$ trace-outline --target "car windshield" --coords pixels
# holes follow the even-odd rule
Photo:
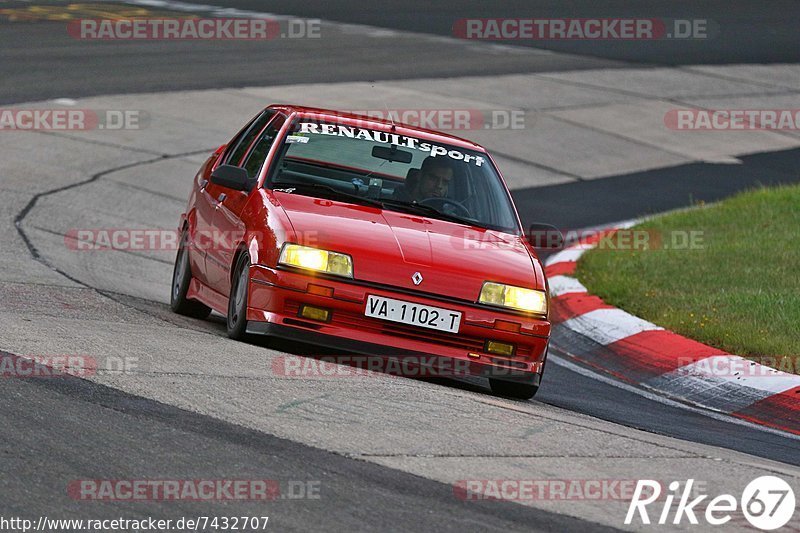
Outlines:
[[[275,189],[292,189],[292,193],[340,199],[356,203],[362,203],[396,211],[406,212],[516,234],[520,232],[510,198],[497,172],[485,153],[399,134],[338,123],[299,118],[295,121],[285,139],[276,164],[271,172],[267,187]]]

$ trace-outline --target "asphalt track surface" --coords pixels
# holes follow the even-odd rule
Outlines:
[[[698,202],[712,203],[743,190],[761,185],[768,186],[800,182],[800,150],[791,149],[773,152],[767,152],[741,157],[742,164],[736,166],[711,163],[695,163],[622,175],[597,180],[563,184],[526,189],[517,189],[513,193],[518,210],[525,222],[546,221],[559,227],[573,229],[589,227],[627,220],[688,206]]]
[[[293,499],[286,486],[280,487],[285,497],[268,503],[234,502],[224,507],[225,516],[270,516],[279,531],[307,531],[323,523],[334,524],[336,530],[366,531],[371,530],[413,531],[416,526],[433,531],[527,530],[550,531],[579,530],[591,526],[598,531],[613,530],[580,520],[504,502],[465,502],[453,497],[453,488],[446,484],[422,481],[417,477],[292,442],[208,417],[130,395],[78,379],[13,381],[5,385],[1,400],[3,429],[4,516],[71,516],[77,506],[62,489],[64,479],[77,479],[89,471],[95,479],[119,479],[122,472],[136,472],[137,478],[162,479],[198,479],[223,478],[234,470],[238,479],[262,479],[266,471],[275,479],[309,480],[318,486],[320,499]],[[209,515],[207,503],[173,502],[143,506],[140,502],[120,502],[105,506],[95,516],[174,519]],[[49,419],[46,428],[36,422],[43,417]],[[31,464],[39,462],[38,471],[32,476]],[[303,489],[295,489],[294,495],[304,494]]]
[[[626,62],[666,65],[790,62],[800,61],[800,39],[793,21],[800,15],[800,5],[792,0],[764,3],[752,1],[729,1],[719,0],[696,2],[689,0],[663,2],[645,1],[605,0],[594,2],[565,2],[554,0],[513,0],[450,2],[429,2],[422,0],[379,2],[373,5],[351,0],[326,1],[323,6],[307,4],[288,7],[285,3],[273,0],[221,0],[217,5],[324,19],[447,36],[453,35],[453,25],[458,19],[485,18],[604,18],[611,17],[661,19],[706,20],[709,39],[689,39],[678,42],[666,40],[638,41],[634,44],[617,40],[595,41],[560,40],[529,40],[497,41],[579,55]]]
[[[471,43],[448,42],[421,34],[389,38],[369,37],[362,31],[351,32],[327,26],[322,28],[326,53],[320,54],[317,39],[275,39],[267,43],[242,41],[210,42],[88,42],[75,39],[68,35],[63,22],[47,20],[8,22],[0,18],[0,61],[9,82],[0,85],[0,104],[53,98],[170,90],[274,85],[279,84],[461,76],[473,74],[487,75],[520,72],[605,68],[623,65],[621,61],[532,51],[512,53],[501,50],[481,52],[479,61],[463,61],[462,50]],[[26,2],[2,1],[0,8],[21,9],[27,6]],[[265,12],[264,7],[256,3],[235,7]],[[183,13],[160,9],[159,14]],[[362,9],[354,3],[353,11]]]
[[[602,530],[602,526],[557,513],[504,502],[460,502],[449,485],[326,451],[83,380],[69,378],[56,380],[4,381],[1,394],[3,515],[86,515],[86,507],[67,498],[62,487],[64,479],[131,477],[221,477],[232,470],[253,478],[268,470],[276,478],[324,480],[324,499],[277,502],[267,510],[281,516],[281,531],[307,530],[310,524],[329,524],[334,530]],[[551,46],[571,55],[488,54],[485,64],[459,65],[457,47],[426,62],[428,42],[392,42],[380,54],[353,47],[345,35],[328,57],[309,57],[309,50],[290,42],[259,64],[256,50],[238,44],[221,51],[217,46],[164,47],[159,43],[132,43],[124,53],[117,48],[88,48],[54,32],[55,23],[0,23],[3,67],[9,81],[0,88],[0,103],[34,101],[54,97],[305,82],[411,78],[618,67],[632,63],[797,62],[797,33],[789,30],[797,3],[773,4],[766,13],[760,3],[713,4],[700,14],[691,2],[679,14],[655,4],[641,8],[641,16],[703,16],[720,22],[737,21],[738,32],[754,27],[749,39],[722,39],[717,47],[692,49],[667,57],[657,46],[620,50],[611,45],[586,52],[582,45]],[[679,166],[614,177],[513,191],[520,211],[526,221],[542,220],[565,227],[586,227],[685,206],[696,200],[713,201],[758,183],[782,183],[800,180],[796,149],[744,157],[742,166],[695,163],[689,174]],[[629,427],[694,442],[727,448],[793,465],[800,464],[797,441],[659,403],[552,363],[536,401]],[[452,19],[476,16],[527,16],[532,4],[461,7],[439,4],[425,16],[423,7],[408,16],[394,16],[400,9],[365,10],[362,4],[333,2],[307,11],[292,10],[291,14],[445,35]],[[202,504],[150,503],[146,506],[119,503],[96,508],[93,516],[187,516],[204,511]],[[216,4],[280,13],[281,5],[240,1]],[[632,12],[626,4],[593,3],[596,13]],[[444,382],[442,387],[485,394],[482,384]],[[256,514],[252,504],[230,504],[226,514]],[[26,217],[21,204],[18,211],[20,222]],[[219,324],[206,324],[219,335]]]
[[[800,38],[794,22],[800,17],[800,3],[786,0],[766,4],[754,1],[672,2],[633,2],[619,1],[586,2],[567,7],[558,1],[428,2],[422,0],[367,3],[352,0],[290,4],[268,0],[225,0],[193,3],[344,22],[419,33],[404,37],[390,34],[386,39],[367,38],[362,34],[323,28],[326,44],[325,54],[318,54],[312,39],[275,39],[265,51],[263,44],[242,42],[139,42],[113,43],[82,42],[68,36],[61,22],[0,22],[0,60],[7,83],[0,85],[0,104],[52,98],[180,89],[257,86],[278,84],[507,74],[517,72],[546,72],[619,67],[634,65],[667,65],[796,62],[800,59]],[[617,17],[708,19],[719,28],[712,38],[675,41],[516,41],[509,43],[527,49],[529,54],[504,50],[488,51],[476,59],[463,60],[462,45],[424,37],[429,36],[451,36],[455,20],[474,17]],[[0,8],[22,9],[32,3],[4,0]],[[62,5],[68,2],[55,1],[46,5]]]

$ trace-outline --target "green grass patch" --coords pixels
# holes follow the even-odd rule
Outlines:
[[[609,303],[665,328],[733,354],[764,362],[764,357],[774,358],[774,367],[800,374],[800,227],[800,186],[770,187],[746,192],[713,205],[704,205],[654,218],[635,227],[631,238],[639,237],[639,248],[601,246],[584,254],[578,264],[577,276],[586,287]],[[645,236],[648,243],[654,249],[643,249]]]

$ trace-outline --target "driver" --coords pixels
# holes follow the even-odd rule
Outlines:
[[[429,156],[423,161],[416,181],[408,180],[404,187],[398,190],[398,199],[411,202],[418,202],[430,198],[438,198],[446,196],[448,191],[449,185],[453,177],[453,169],[451,164],[446,158],[440,157]]]

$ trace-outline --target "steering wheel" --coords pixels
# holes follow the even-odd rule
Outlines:
[[[472,218],[471,211],[460,202],[448,198],[440,197],[430,197],[417,202],[423,205],[427,205],[445,213],[451,214],[467,218]],[[446,209],[450,206],[454,207],[456,209]]]

